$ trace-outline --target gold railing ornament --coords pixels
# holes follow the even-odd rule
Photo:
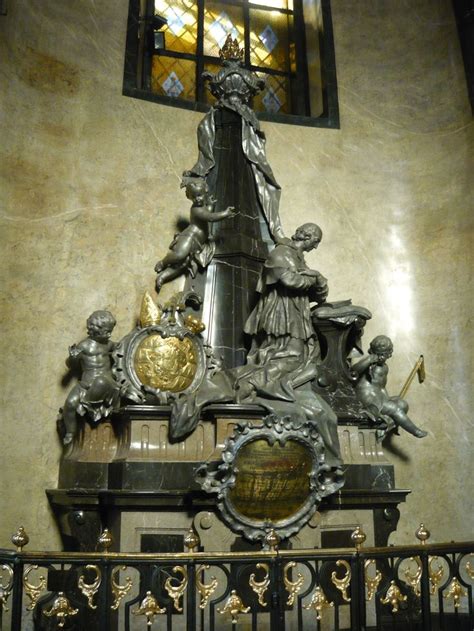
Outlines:
[[[33,611],[35,608],[40,597],[42,593],[46,587],[46,580],[45,576],[41,575],[39,577],[37,586],[29,582],[29,576],[32,571],[40,569],[38,565],[30,565],[25,571],[23,577],[23,586],[26,594],[30,600],[30,604],[25,608],[29,611]]]
[[[69,601],[63,592],[58,592],[58,595],[54,601],[52,607],[48,610],[43,611],[43,614],[48,617],[51,617],[55,616],[58,623],[58,628],[63,628],[68,618],[77,615],[79,610],[72,608]]]
[[[414,562],[417,566],[416,571],[412,573],[409,567],[404,571],[404,575],[407,583],[412,587],[413,591],[416,596],[421,596],[421,585],[420,587],[422,572],[422,565],[420,557],[410,557],[410,561]]]
[[[373,598],[382,579],[382,574],[378,569],[375,569],[375,573],[373,577],[369,576],[369,569],[372,565],[376,568],[376,563],[374,559],[368,559],[364,561],[364,576],[365,584],[367,591],[367,600],[369,601]]]
[[[299,572],[297,573],[295,581],[291,581],[288,576],[289,571],[293,568],[297,566],[297,562],[291,561],[285,565],[283,573],[283,577],[285,588],[289,595],[286,604],[291,607],[294,604],[295,598],[301,590],[304,583],[304,579],[303,575]]]
[[[359,551],[361,547],[366,540],[366,535],[364,531],[362,530],[361,526],[357,526],[355,530],[353,531],[351,535],[351,539],[355,546],[358,551]]]
[[[202,565],[197,569],[196,576],[196,586],[201,596],[201,600],[199,605],[200,609],[204,609],[206,606],[210,598],[218,586],[218,582],[215,576],[211,576],[210,583],[206,584],[202,581],[200,577],[204,572],[205,570],[209,570],[210,565]]]
[[[95,610],[98,606],[93,604],[93,599],[96,593],[98,592],[101,582],[102,575],[99,567],[95,565],[86,565],[86,570],[90,570],[95,572],[96,576],[92,582],[93,583],[87,583],[83,574],[79,577],[78,583],[78,587],[81,592],[87,599],[89,608]]]
[[[384,598],[380,598],[380,603],[392,606],[392,613],[398,613],[399,609],[400,603],[407,601],[407,596],[402,594],[400,589],[393,579],[392,580],[386,594]]]
[[[176,611],[182,612],[183,608],[179,602],[187,588],[188,582],[188,577],[187,568],[184,566],[175,566],[172,571],[176,574],[181,574],[183,580],[180,580],[176,577],[168,577],[165,582],[165,588],[168,594],[173,601]],[[173,584],[172,580],[177,582]]]
[[[113,537],[111,533],[108,528],[105,528],[101,533],[98,539],[98,546],[103,548],[105,553],[109,553],[109,549],[113,544]]]
[[[119,571],[125,571],[127,566],[115,566],[111,573],[111,587],[114,598],[114,602],[111,606],[111,610],[117,610],[121,602],[131,589],[133,585],[133,582],[130,576],[125,577],[125,585],[120,585],[116,579],[116,577]]]
[[[434,595],[444,575],[444,569],[439,563],[437,571],[432,567],[432,563],[438,559],[437,555],[429,558],[429,571],[430,593],[432,595]]]
[[[191,527],[188,532],[184,540],[184,546],[191,552],[197,552],[200,545],[200,539],[198,535],[195,531],[193,527]]]
[[[17,552],[22,552],[23,547],[25,547],[29,542],[29,537],[26,532],[23,526],[20,526],[16,532],[12,535],[11,540],[13,544],[17,548]]]
[[[271,529],[266,535],[264,541],[264,545],[272,552],[276,552],[281,539],[274,529]]]
[[[345,602],[350,602],[351,600],[347,593],[347,590],[350,584],[351,578],[351,569],[349,563],[345,560],[337,560],[335,564],[339,567],[345,567],[345,573],[342,578],[338,578],[336,571],[333,571],[331,575],[331,581],[335,586],[341,593],[342,597]]]
[[[431,534],[429,530],[425,527],[423,523],[420,523],[420,527],[416,530],[415,534],[416,538],[420,541],[422,545],[425,545],[425,543],[429,538]]]
[[[7,606],[7,602],[12,590],[14,574],[13,570],[10,566],[6,565],[1,565],[0,568],[0,621],[1,619],[1,615],[3,611],[7,612],[9,610]],[[6,584],[4,584],[4,574],[6,574],[6,580]]]
[[[466,597],[468,594],[467,590],[464,588],[456,577],[454,577],[449,585],[445,594],[443,594],[443,598],[447,599],[452,598],[454,602],[454,608],[457,609],[460,607],[460,601],[462,597]]]
[[[417,564],[417,570],[413,573],[408,569],[406,569],[404,574],[407,582],[412,588],[416,596],[421,596],[421,590],[422,563],[420,557],[411,557],[409,559]],[[436,555],[432,557],[428,557],[428,569],[430,593],[432,595],[436,594],[436,590],[444,575],[444,568],[439,563],[437,569],[434,569],[433,564],[438,558]],[[421,523],[415,533],[416,538],[420,541],[421,545],[425,545],[431,534],[429,530],[425,527],[424,523]]]
[[[467,573],[471,580],[474,580],[474,567],[472,566],[470,561],[466,561],[466,563],[465,568]],[[469,556],[473,556],[472,552]]]
[[[323,611],[327,608],[334,607],[334,603],[328,601],[321,587],[317,586],[314,592],[310,602],[308,605],[303,605],[304,609],[309,610],[314,610],[316,613],[316,619],[321,621]]]
[[[255,568],[264,570],[265,574],[263,580],[258,582],[255,578],[255,573],[251,573],[249,580],[249,584],[252,589],[257,595],[259,604],[263,607],[267,606],[267,602],[266,602],[264,597],[270,583],[269,570],[268,564],[264,563],[257,563]]]
[[[231,620],[232,625],[236,625],[238,621],[239,615],[243,613],[247,613],[250,611],[250,607],[246,607],[237,593],[236,590],[232,590],[229,597],[226,602],[223,609],[217,608],[218,613],[229,616]]]
[[[147,591],[145,598],[141,602],[138,608],[132,610],[132,614],[137,616],[142,615],[146,617],[146,624],[149,629],[152,625],[156,615],[158,615],[166,613],[166,608],[161,608],[158,603],[154,596],[152,595],[151,591]]]

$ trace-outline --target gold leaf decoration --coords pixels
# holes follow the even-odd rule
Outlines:
[[[139,321],[142,328],[159,324],[161,320],[162,312],[158,305],[156,304],[148,291],[146,291],[143,296],[140,311]]]
[[[264,569],[265,575],[261,582],[255,579],[255,573],[251,573],[249,580],[249,584],[252,589],[258,596],[258,601],[261,606],[265,607],[267,604],[264,597],[270,583],[269,572],[269,568],[268,564],[264,563],[257,563],[256,566],[257,569]]]

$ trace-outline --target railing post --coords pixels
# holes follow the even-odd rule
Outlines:
[[[365,619],[365,591],[364,568],[364,560],[358,551],[351,557],[351,572],[352,576],[351,585],[351,601],[350,605],[351,617],[351,631],[364,631],[366,622]]]
[[[11,631],[22,631],[22,602],[23,580],[23,561],[17,556],[14,561],[14,577],[13,582],[12,605],[12,620]]]
[[[431,631],[430,589],[429,568],[429,557],[427,552],[421,551],[420,555],[422,567],[422,572],[420,581],[421,593],[421,603],[422,619],[423,631]]]
[[[99,614],[100,628],[101,630],[112,631],[111,626],[111,579],[110,581],[111,573],[111,569],[110,564],[107,558],[105,558],[99,563],[99,567],[102,563],[102,571],[103,579],[99,591]]]
[[[187,568],[188,574],[187,600],[186,611],[187,624],[185,629],[188,631],[195,631],[197,626],[196,607],[196,585],[195,581],[196,571],[194,559],[189,559]]]
[[[281,557],[277,556],[269,559],[270,571],[270,593],[269,597],[270,613],[270,627],[272,630],[285,631],[285,601],[286,603],[283,584],[283,566]]]

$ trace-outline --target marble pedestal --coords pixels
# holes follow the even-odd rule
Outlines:
[[[98,537],[103,527],[110,527],[114,536],[114,549],[124,551],[144,551],[151,546],[150,551],[181,551],[185,534],[192,524],[200,535],[204,550],[252,549],[223,524],[216,509],[215,497],[203,492],[193,477],[196,469],[201,463],[218,461],[226,439],[240,420],[259,422],[262,412],[259,406],[223,405],[209,407],[194,432],[186,440],[176,443],[168,442],[169,407],[161,406],[133,406],[123,409],[109,420],[93,428],[86,424],[71,450],[61,460],[58,489],[47,490],[48,498],[57,520],[65,549],[86,551],[95,550]],[[291,540],[294,548],[335,547],[351,546],[350,533],[361,523],[368,536],[367,545],[386,545],[390,533],[396,529],[399,516],[398,504],[404,501],[409,491],[395,488],[394,468],[386,459],[381,444],[376,441],[375,428],[346,422],[339,425],[338,429],[346,481],[342,490],[324,500],[310,522]]]

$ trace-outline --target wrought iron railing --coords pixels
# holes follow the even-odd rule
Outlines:
[[[442,630],[469,631],[473,630],[474,543],[425,544],[424,528],[417,532],[421,545],[362,548],[364,537],[358,529],[354,534],[355,548],[304,550],[270,550],[257,553],[218,553],[192,552],[198,542],[188,539],[189,552],[169,554],[78,553],[46,553],[22,551],[23,536],[16,537],[17,551],[0,550],[0,629],[15,631],[64,629],[69,630],[131,630],[203,631],[249,629],[253,631],[325,630]],[[101,539],[107,546],[110,540],[105,536]]]

